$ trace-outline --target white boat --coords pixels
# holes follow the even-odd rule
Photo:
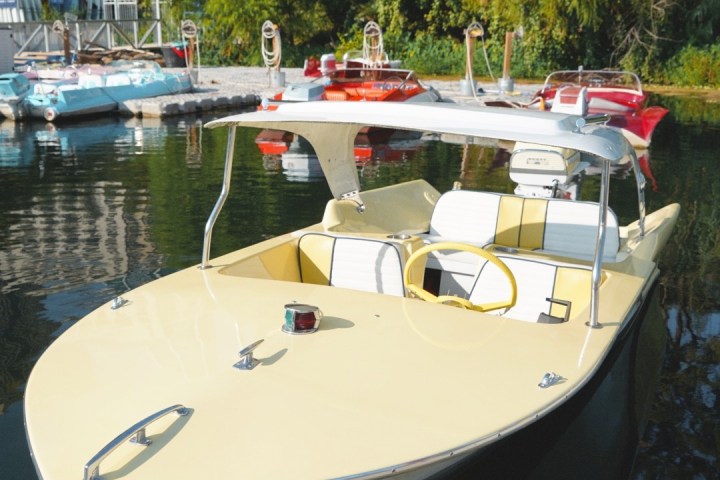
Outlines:
[[[629,374],[622,364],[619,378],[606,373],[642,323],[646,302],[658,275],[657,259],[680,213],[674,203],[645,215],[644,181],[633,149],[619,131],[570,115],[446,104],[307,102],[210,121],[208,128],[228,127],[226,166],[220,197],[207,222],[199,264],[147,284],[105,304],[63,333],[39,359],[28,380],[24,406],[27,436],[38,473],[43,479],[158,478],[318,479],[431,478],[498,452],[541,424],[541,440],[504,458],[515,465],[549,446],[544,422],[568,410],[571,417],[594,397],[601,404],[591,412],[601,426],[619,432],[610,418],[624,406],[614,402],[615,381]],[[600,197],[596,203],[456,189],[442,194],[422,179],[362,192],[354,156],[354,137],[364,127],[414,130],[509,149],[521,141],[523,156],[534,145],[534,162],[525,162],[535,175],[558,175],[542,168],[544,157],[564,148],[601,167]],[[313,146],[332,193],[320,223],[211,259],[212,230],[230,190],[236,128],[286,130],[304,137]],[[608,204],[611,165],[628,160],[634,164],[638,188],[638,219],[622,226]],[[585,457],[562,459],[551,467],[582,463],[582,478],[594,460],[607,461],[589,441]],[[613,385],[606,390],[598,386],[602,377]]]

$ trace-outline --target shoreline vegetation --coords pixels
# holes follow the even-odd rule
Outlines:
[[[542,79],[552,71],[583,67],[587,70],[610,68],[636,72],[646,85],[660,86],[720,88],[720,11],[717,0],[545,0],[539,3],[520,0],[245,0],[241,3],[222,0],[176,0],[163,5],[161,16],[164,31],[178,39],[182,20],[191,19],[197,26],[205,66],[257,66],[263,64],[261,30],[264,21],[269,20],[280,30],[282,39],[282,67],[302,67],[305,59],[332,52],[340,59],[345,52],[363,49],[363,26],[370,20],[377,22],[383,31],[383,47],[389,58],[401,60],[403,67],[414,70],[421,76],[465,76],[467,45],[471,45],[474,77],[501,77],[508,36],[513,40],[509,75],[515,79]],[[155,1],[139,0],[138,17],[144,20],[155,18]],[[465,31],[472,22],[479,22],[483,32],[466,42]],[[50,20],[61,18],[64,13],[47,7],[45,15]],[[86,16],[81,8],[77,16]]]

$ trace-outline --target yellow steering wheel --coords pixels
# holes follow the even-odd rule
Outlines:
[[[407,261],[404,270],[404,281],[405,287],[410,293],[423,300],[436,303],[443,303],[482,312],[490,311],[514,306],[517,298],[517,284],[514,276],[507,266],[493,254],[481,248],[467,244],[455,242],[439,242],[426,245],[413,253]],[[444,295],[436,296],[429,292],[412,281],[410,273],[414,265],[419,259],[424,258],[432,251],[447,250],[462,251],[474,254],[487,260],[499,268],[506,277],[510,284],[511,290],[510,298],[502,301],[480,304],[475,304],[464,298],[452,295]]]

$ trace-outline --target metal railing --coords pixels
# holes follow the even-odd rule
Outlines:
[[[58,31],[63,27],[67,28],[69,34],[70,48],[75,51],[81,51],[91,47],[97,47],[108,49],[119,47],[127,47],[135,49],[141,49],[151,45],[160,46],[162,42],[161,23],[159,19],[148,20],[83,20],[47,22],[34,22],[12,23],[6,24],[13,30],[13,40],[17,49],[16,55],[33,51],[49,52],[54,51],[63,51],[64,43],[62,32]]]

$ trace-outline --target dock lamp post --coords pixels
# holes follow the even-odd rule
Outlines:
[[[465,78],[460,81],[460,90],[462,95],[469,96],[475,96],[477,93],[477,87],[476,83],[473,79],[474,38],[484,37],[484,30],[481,24],[477,22],[472,22],[464,31],[465,36],[466,54],[466,65]]]
[[[524,30],[522,26],[520,26],[513,32],[506,32],[505,41],[505,46],[503,66],[503,74],[498,83],[500,93],[505,94],[514,92],[514,81],[510,76],[510,72],[512,48],[512,44],[513,38],[520,39],[524,36]]]

